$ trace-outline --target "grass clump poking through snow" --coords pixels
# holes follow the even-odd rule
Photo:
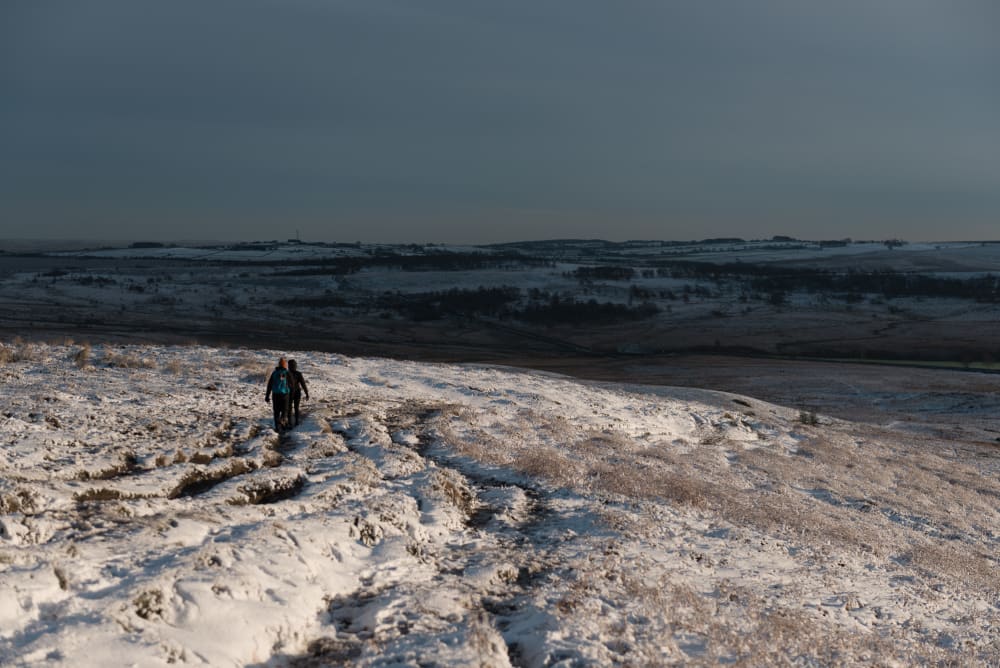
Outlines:
[[[162,590],[156,589],[142,591],[133,601],[134,608],[136,615],[145,620],[150,620],[154,618],[161,617],[164,611],[164,598]]]
[[[0,514],[10,514],[15,513],[30,514],[36,510],[36,495],[27,489],[21,488],[9,493],[0,494]]]
[[[243,352],[232,363],[234,368],[242,371],[240,380],[247,383],[266,383],[271,367],[268,363],[263,363],[258,359]]]
[[[80,492],[74,494],[74,499],[79,503],[130,500],[140,498],[135,494],[110,487],[101,486]]]
[[[164,362],[161,368],[166,372],[175,375],[180,375],[184,370],[184,366],[180,360],[176,358],[174,358]]]
[[[214,458],[212,454],[199,451],[194,453],[190,456],[189,461],[194,464],[206,465],[212,462]]]
[[[578,462],[572,459],[564,452],[555,448],[539,446],[532,449],[521,451],[515,456],[513,467],[529,476],[538,478],[558,486],[571,486],[576,481],[580,480],[582,471]]]
[[[155,361],[149,357],[129,352],[118,352],[111,350],[106,350],[103,356],[102,361],[106,366],[130,369],[152,369],[156,367]]]
[[[293,475],[273,478],[253,480],[238,486],[238,490],[246,499],[232,499],[228,502],[233,505],[242,505],[246,504],[257,505],[274,503],[297,496],[305,486],[307,481],[306,476],[300,473]]]
[[[799,412],[798,420],[801,424],[815,426],[819,424],[819,419],[815,411],[803,410]]]
[[[85,343],[73,354],[72,359],[73,362],[76,367],[81,369],[88,368],[91,364],[92,347],[89,343]]]
[[[432,472],[431,480],[431,488],[467,517],[471,515],[475,509],[476,497],[469,488],[466,480],[461,474],[452,469],[439,469]]]
[[[36,360],[39,354],[39,348],[35,344],[29,343],[18,337],[13,340],[10,344],[0,344],[0,364],[24,362],[28,362]]]

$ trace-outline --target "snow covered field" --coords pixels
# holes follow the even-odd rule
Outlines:
[[[995,665],[1000,661],[1000,513],[1000,446],[990,440],[953,438],[927,425],[845,421],[730,394],[680,388],[599,384],[506,368],[424,364],[313,353],[295,354],[312,391],[303,425],[282,438],[272,431],[263,382],[279,351],[177,347],[10,343],[0,349],[3,409],[0,415],[0,664],[83,666],[190,664],[219,666],[420,665],[912,665],[916,663]]]

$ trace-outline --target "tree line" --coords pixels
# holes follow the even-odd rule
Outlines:
[[[356,273],[367,268],[385,268],[416,272],[425,271],[465,271],[489,269],[517,269],[527,267],[542,267],[555,266],[551,260],[511,252],[501,253],[476,253],[438,252],[422,254],[401,254],[380,250],[369,256],[350,256],[334,258],[314,259],[301,262],[307,266],[275,272],[274,276],[295,276],[346,275]]]
[[[732,280],[744,281],[750,291],[772,294],[801,291],[859,298],[864,294],[878,295],[888,299],[900,297],[932,297],[965,299],[991,303],[1000,301],[1000,277],[990,274],[965,278],[881,270],[860,270],[836,271],[810,268],[738,263],[673,262],[656,267],[656,276],[661,277],[699,279],[715,281]]]
[[[524,293],[520,288],[504,286],[500,287],[480,287],[476,289],[452,289],[444,291],[416,293],[386,293],[377,300],[376,308],[397,312],[415,321],[425,321],[457,316],[486,316],[545,325],[570,324],[611,324],[648,318],[660,312],[656,305],[646,302],[636,305],[607,302],[599,303],[594,298],[586,301],[535,289],[530,290],[528,302],[524,303]]]

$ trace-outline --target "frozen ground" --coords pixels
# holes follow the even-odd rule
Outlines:
[[[0,664],[84,666],[181,664],[223,666],[415,665],[913,665],[917,663],[996,665],[1000,660],[1000,588],[996,573],[1000,529],[997,443],[982,438],[993,417],[971,405],[963,412],[976,437],[866,412],[859,421],[815,415],[745,396],[682,388],[601,384],[505,368],[422,364],[314,353],[295,355],[311,386],[303,425],[281,438],[270,429],[262,382],[277,352],[196,347],[43,345],[19,343],[0,348],[4,411],[0,418]]]

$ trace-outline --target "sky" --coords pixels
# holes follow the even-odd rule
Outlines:
[[[994,0],[401,0],[4,0],[0,5],[0,238],[191,239],[239,240],[295,237],[326,241],[482,243],[546,238],[697,239],[720,236],[936,240],[1000,238],[1000,5]]]

